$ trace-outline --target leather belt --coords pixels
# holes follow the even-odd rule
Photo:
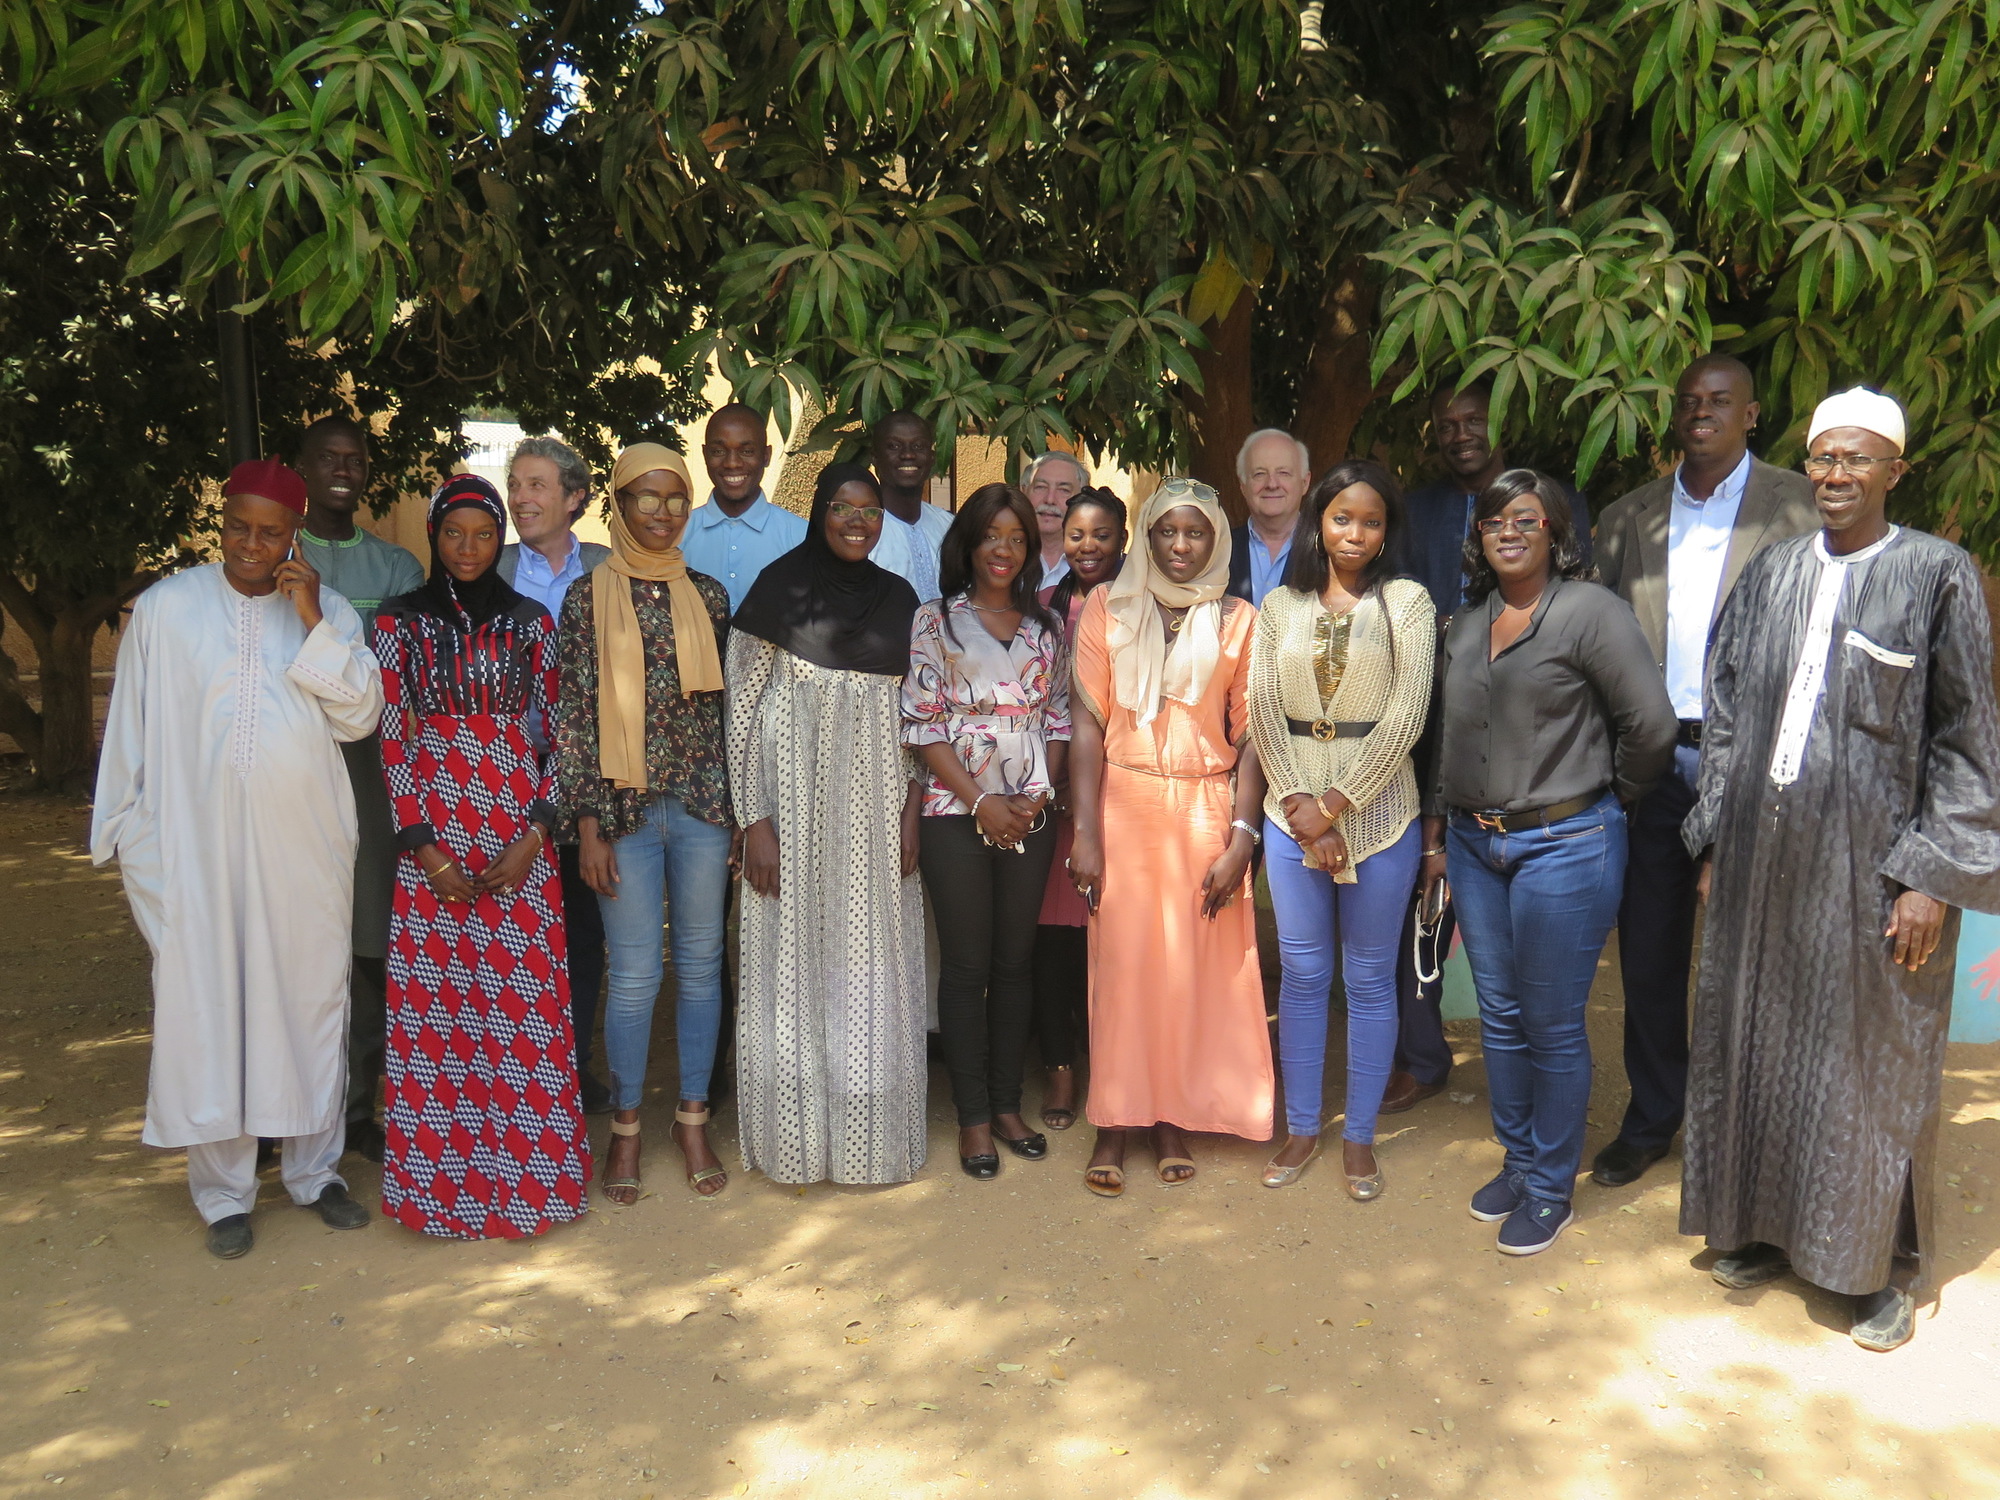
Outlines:
[[[1703,721],[1697,719],[1693,720],[1680,720],[1678,724],[1677,743],[1683,746],[1699,748],[1702,742]]]
[[[1289,732],[1295,736],[1309,738],[1323,742],[1364,737],[1376,728],[1380,721],[1334,721],[1322,719],[1308,721],[1288,717],[1286,721]]]
[[[1455,812],[1474,821],[1483,830],[1494,832],[1513,832],[1542,827],[1576,816],[1594,806],[1605,794],[1600,790],[1539,809],[1512,813],[1482,812],[1456,807]]]

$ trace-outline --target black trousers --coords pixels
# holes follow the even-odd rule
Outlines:
[[[579,847],[574,844],[558,845],[558,859],[564,908],[577,1069],[582,1074],[590,1063],[606,964],[605,938],[598,898],[581,876]]]
[[[375,1122],[383,1075],[386,1044],[386,959],[351,955],[350,1006],[348,1041],[348,1082],[345,1117],[349,1126]]]
[[[1454,1062],[1452,1050],[1444,1032],[1441,1014],[1442,976],[1427,983],[1419,983],[1412,947],[1420,898],[1413,898],[1404,920],[1397,963],[1399,1029],[1394,1068],[1412,1076],[1423,1086],[1442,1084],[1448,1077]],[[1455,930],[1455,913],[1448,905],[1438,930],[1435,951],[1438,964],[1449,950]]]
[[[1087,1042],[1088,928],[1044,923],[1037,928],[1034,956],[1034,1034],[1042,1065],[1048,1068],[1075,1066]]]
[[[1040,909],[1055,845],[1055,830],[1048,824],[1025,839],[1020,853],[985,844],[970,816],[923,816],[920,828],[920,868],[935,916],[940,962],[938,1002],[941,1037],[961,1129],[991,1122],[996,1114],[1016,1114],[1021,1109],[1023,1063],[1034,1012],[1034,957]]]
[[[1670,773],[1632,808],[1628,821],[1628,859],[1618,924],[1625,1009],[1624,1062],[1632,1096],[1618,1135],[1628,1145],[1648,1150],[1668,1147],[1682,1124],[1689,1059],[1689,981],[1696,916],[1698,867],[1681,842],[1681,826],[1693,805],[1699,751],[1681,745]]]

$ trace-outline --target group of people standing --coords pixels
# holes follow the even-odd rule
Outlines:
[[[1726,1252],[1711,1273],[1731,1287],[1797,1272],[1858,1300],[1853,1336],[1873,1349],[1906,1341],[1928,1258],[1929,1190],[1956,908],[2000,909],[2000,752],[1983,595],[1964,552],[1886,522],[1906,434],[1895,402],[1858,389],[1821,404],[1801,479],[1749,456],[1757,409],[1748,369],[1711,355],[1678,382],[1672,471],[1591,518],[1571,486],[1503,460],[1480,385],[1440,390],[1431,415],[1446,480],[1407,496],[1381,464],[1352,459],[1314,480],[1305,446],[1275,429],[1253,434],[1237,460],[1248,520],[1233,528],[1212,487],[1169,477],[1132,512],[1061,451],[945,510],[923,503],[936,452],[927,423],[899,412],[871,433],[871,464],[828,465],[803,520],[763,497],[764,421],[733,405],[708,424],[706,505],[678,453],[648,442],[624,450],[611,473],[608,550],[575,539],[591,476],[561,442],[530,438],[513,457],[508,492],[458,474],[430,499],[430,569],[352,525],[367,479],[366,432],[341,417],[308,428],[296,463],[242,465],[225,488],[221,558],[143,594],[121,651],[92,839],[99,862],[116,855],[155,958],[156,1036],[146,1141],[188,1148],[191,1186],[217,1255],[247,1251],[259,1137],[280,1139],[286,1189],[337,1228],[367,1222],[336,1170],[344,1137],[382,1161],[384,1210],[413,1230],[454,1237],[534,1235],[584,1212],[593,1162],[584,1116],[612,1113],[600,1191],[618,1205],[637,1201],[648,1044],[668,934],[676,980],[676,1140],[693,1193],[728,1185],[707,1129],[718,1057],[733,1040],[742,1164],[780,1182],[900,1183],[923,1167],[931,998],[967,1175],[988,1181],[1085,1117],[1097,1130],[1083,1185],[1119,1197],[1135,1143],[1170,1187],[1198,1175],[1190,1133],[1270,1139],[1280,1078],[1287,1128],[1262,1181],[1289,1188],[1319,1153],[1332,986],[1347,1000],[1341,1178],[1358,1202],[1386,1192],[1376,1122],[1441,1090],[1453,1061],[1438,1015],[1438,963],[1456,923],[1475,982],[1500,1171],[1468,1204],[1512,1256],[1546,1250],[1573,1219],[1592,1073],[1585,1004],[1610,928],[1621,928],[1630,1109],[1591,1174],[1614,1187],[1646,1172],[1687,1122],[1683,1228]],[[1260,864],[1268,879],[1282,968],[1274,1066],[1250,893]],[[1690,1042],[1688,987],[1698,898],[1713,878],[1718,914],[1708,927]],[[1025,1118],[1030,1040],[1047,1071],[1037,1130]],[[606,1083],[589,1066],[601,974]],[[733,901],[739,962],[724,973]]]

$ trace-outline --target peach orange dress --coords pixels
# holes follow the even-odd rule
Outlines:
[[[1101,1128],[1144,1128],[1163,1121],[1185,1129],[1265,1140],[1272,1134],[1274,1078],[1248,874],[1242,892],[1211,921],[1201,915],[1201,880],[1228,842],[1233,804],[1232,773],[1248,731],[1247,682],[1256,610],[1242,600],[1225,600],[1219,656],[1207,690],[1195,705],[1167,699],[1146,727],[1117,703],[1107,642],[1106,590],[1099,589],[1086,600],[1075,634],[1073,713],[1089,712],[1103,728],[1106,762],[1102,786],[1104,877],[1090,935],[1090,1025],[1092,1071],[1087,1118]]]

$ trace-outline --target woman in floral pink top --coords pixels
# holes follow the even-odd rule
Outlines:
[[[914,619],[910,669],[903,688],[904,740],[920,754],[926,770],[919,863],[935,915],[940,947],[939,1017],[960,1128],[959,1157],[967,1174],[985,1181],[999,1174],[996,1139],[1025,1160],[1046,1156],[1046,1137],[1029,1130],[1020,1113],[1025,1050],[1033,1015],[1033,959],[1039,914],[1055,843],[1047,807],[1062,776],[1069,737],[1068,680],[1061,624],[1038,600],[1037,521],[1024,495],[1007,485],[989,484],[970,495],[941,545],[941,599],[921,606]]]

